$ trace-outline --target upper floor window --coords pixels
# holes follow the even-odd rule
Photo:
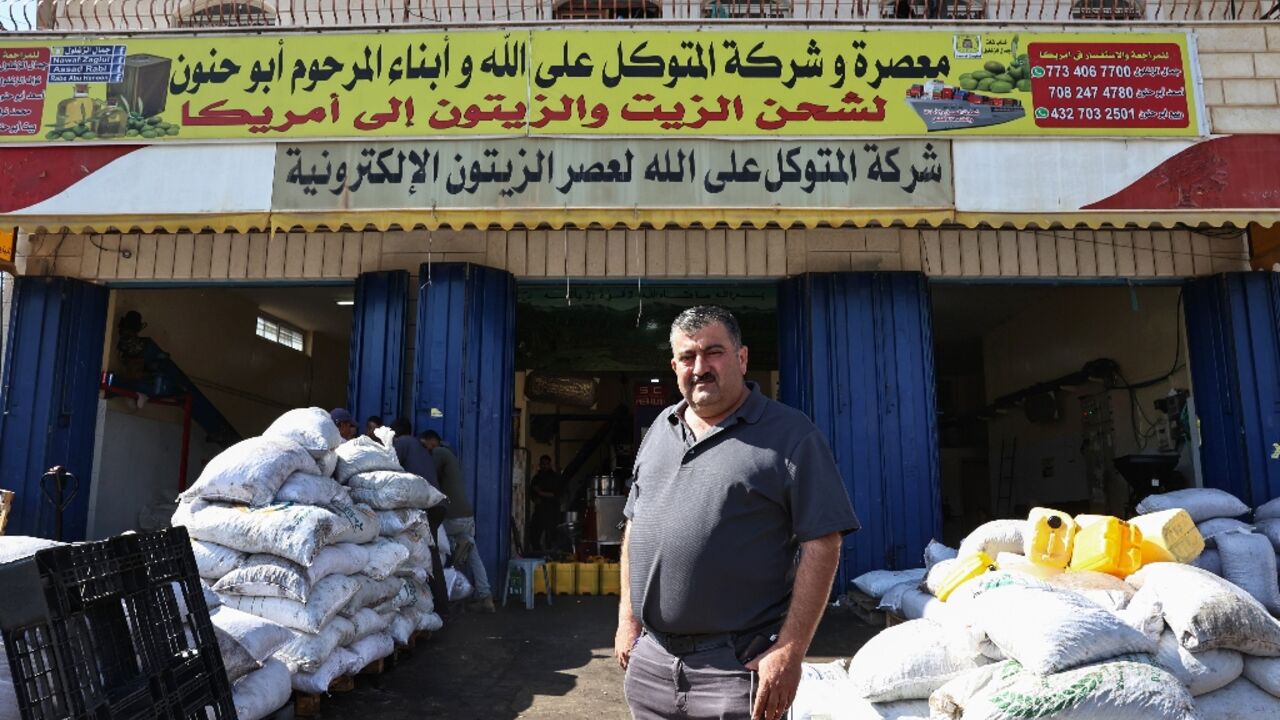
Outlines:
[[[702,7],[702,17],[707,18],[760,18],[764,19],[777,18],[786,18],[792,16],[790,0],[704,0]]]
[[[305,331],[274,318],[259,315],[257,318],[256,335],[267,340],[297,351],[305,351],[305,345],[306,335]]]
[[[650,0],[565,0],[554,7],[553,18],[557,20],[600,20],[661,18],[662,14],[661,5]]]
[[[241,2],[221,0],[197,0],[185,9],[180,8],[174,19],[174,25],[178,27],[196,28],[213,27],[252,27],[273,26],[277,23],[275,9],[263,3],[251,1]]]
[[[885,18],[908,19],[982,19],[986,17],[985,0],[881,0],[881,16]]]
[[[1078,20],[1132,20],[1143,19],[1145,15],[1144,9],[1140,0],[1074,0],[1071,7],[1071,18]]]

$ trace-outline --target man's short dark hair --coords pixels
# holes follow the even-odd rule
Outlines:
[[[419,435],[420,439],[425,440],[434,440],[438,442],[443,442],[441,437],[436,431],[428,429],[424,431]]]
[[[711,305],[702,305],[688,308],[679,314],[672,323],[670,334],[674,335],[677,331],[686,335],[692,335],[712,324],[718,323],[724,326],[728,332],[735,349],[740,349],[743,345],[740,327],[734,315],[725,308]]]
[[[413,434],[410,422],[406,417],[399,417],[392,423],[391,427],[396,437]]]
[[[373,423],[380,427],[384,424],[383,420],[380,416],[374,415],[367,418],[366,423]]]

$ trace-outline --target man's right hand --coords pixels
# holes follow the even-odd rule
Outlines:
[[[630,621],[621,621],[615,635],[615,656],[621,668],[626,669],[629,663],[630,655],[640,636],[642,630],[640,622]]]

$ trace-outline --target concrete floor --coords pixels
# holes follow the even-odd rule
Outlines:
[[[384,676],[360,676],[356,690],[325,699],[320,717],[324,720],[375,718],[382,720],[417,720],[431,718],[502,720],[525,717],[532,720],[578,718],[593,720],[626,720],[630,717],[622,693],[622,673],[611,656],[617,609],[617,597],[558,596],[549,608],[541,599],[534,610],[526,610],[514,604],[491,615],[463,613]],[[829,611],[811,648],[810,661],[818,662],[851,655],[877,631],[846,612]]]

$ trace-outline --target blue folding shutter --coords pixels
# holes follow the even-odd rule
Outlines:
[[[405,356],[405,341],[410,274],[406,271],[364,273],[357,279],[351,338],[348,395],[348,405],[361,427],[365,418],[378,415],[388,424],[401,415]]]
[[[835,273],[805,275],[783,281],[779,295],[780,368],[781,400],[806,412],[827,437],[864,528],[845,539],[839,588],[860,573],[873,569],[919,567],[927,541],[941,533],[941,509],[930,300],[925,276],[915,273]]]
[[[39,481],[46,469],[62,464],[79,479],[79,491],[64,514],[64,540],[81,540],[85,538],[94,452],[97,405],[106,322],[108,291],[103,287],[65,278],[18,278],[15,285],[0,397],[0,488],[16,491],[15,504],[7,532],[13,535],[53,536],[56,512],[40,492]]]
[[[478,547],[496,589],[503,578],[509,545],[513,437],[515,284],[512,274],[503,271],[465,263],[448,263],[423,266],[420,279],[413,401],[415,431],[435,429],[459,457],[476,516]]]
[[[1185,299],[1188,348],[1195,403],[1201,434],[1201,466],[1205,486],[1226,490],[1255,506],[1280,495],[1280,459],[1274,457],[1280,438],[1280,283],[1274,273],[1232,273],[1190,281],[1185,288]]]

